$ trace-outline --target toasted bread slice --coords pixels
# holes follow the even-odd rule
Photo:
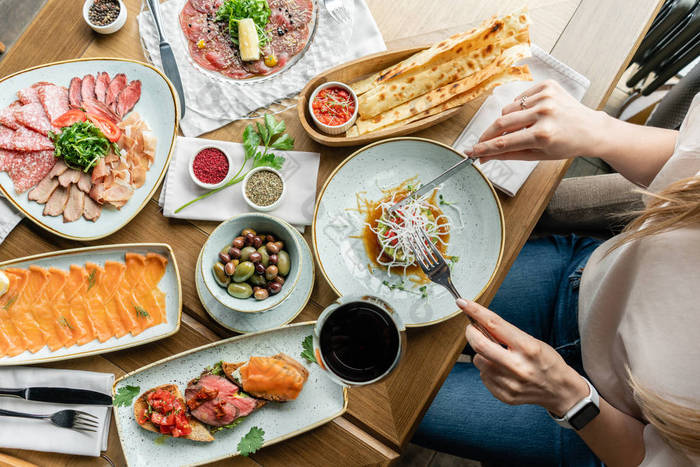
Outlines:
[[[184,399],[178,387],[173,384],[166,384],[150,389],[144,392],[134,403],[134,416],[138,422],[140,416],[148,409],[147,398],[148,394],[156,390],[161,389],[170,393],[182,402],[183,407],[187,407]],[[213,442],[214,438],[206,427],[196,419],[190,417],[189,422],[192,428],[192,432],[182,438],[200,442]],[[149,421],[147,421],[139,425],[143,428],[149,431],[160,433],[158,427]]]
[[[225,375],[229,379],[239,386],[244,391],[256,398],[279,402],[284,402],[297,397],[294,395],[290,398],[288,395],[263,392],[250,391],[249,388],[246,388],[240,374],[240,368],[249,362],[241,362],[229,363],[221,361],[221,365]],[[282,361],[298,373],[301,384],[299,391],[308,378],[309,372],[304,366],[294,359],[283,353],[279,353],[275,355],[267,358]]]

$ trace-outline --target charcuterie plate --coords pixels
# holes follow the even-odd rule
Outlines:
[[[27,124],[40,127],[38,131],[29,130],[23,122],[0,120],[0,183],[0,191],[22,214],[41,227],[59,236],[80,241],[95,240],[116,232],[136,216],[151,198],[166,172],[174,146],[179,120],[177,94],[169,80],[155,67],[138,61],[112,58],[84,58],[46,64],[24,70],[0,79],[0,116],[16,115],[17,107],[38,112]],[[57,189],[55,181],[47,180],[48,195],[38,201],[29,199],[33,189],[38,187],[49,165],[54,165],[50,155],[58,146],[51,136],[67,129],[56,126],[56,114],[69,109],[86,109],[84,120],[91,122],[91,109],[97,107],[97,111],[119,117],[116,126],[125,125],[131,117],[143,128],[143,140],[133,134],[133,127],[122,127],[122,134],[132,137],[125,144],[122,138],[115,142],[120,153],[112,149],[111,172],[101,178],[95,176],[96,165],[86,170],[71,166],[83,174],[85,180],[71,182],[56,176],[56,181],[61,181]],[[78,80],[77,93],[80,97],[82,79],[82,93],[89,92],[92,98],[74,103],[73,81]],[[99,98],[101,77],[106,78],[102,87],[102,104],[89,105]],[[49,87],[58,94],[58,103],[50,100]],[[13,140],[19,130],[25,139]],[[20,160],[28,157],[37,158],[30,163]],[[9,158],[17,163],[16,167],[6,162]],[[140,159],[133,163],[137,149]],[[99,212],[88,214],[88,207]],[[109,153],[101,157],[107,162]],[[118,110],[117,101],[124,103]],[[105,98],[113,102],[104,103]]]

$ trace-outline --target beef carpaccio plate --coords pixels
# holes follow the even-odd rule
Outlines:
[[[244,40],[233,39],[230,31],[229,22],[216,15],[227,1],[221,0],[187,0],[179,15],[180,26],[186,40],[188,53],[194,62],[204,69],[219,73],[227,78],[242,80],[269,75],[279,72],[301,56],[312,37],[315,19],[314,0],[263,0],[269,8],[269,17],[264,25],[260,25],[259,35],[261,39],[259,47],[259,54],[252,59],[241,52]]]
[[[113,59],[81,59],[44,65],[16,73],[0,80],[0,190],[25,215],[37,224],[58,235],[78,240],[101,238],[119,229],[138,213],[152,195],[164,174],[170,159],[178,122],[176,94],[169,82],[157,69],[140,62]],[[87,151],[76,143],[85,135],[81,132],[92,131],[101,149],[96,151],[91,145]],[[81,154],[85,160],[76,165],[75,154]]]

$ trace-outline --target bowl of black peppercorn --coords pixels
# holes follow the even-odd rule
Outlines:
[[[86,0],[83,7],[83,16],[87,24],[96,32],[102,34],[111,34],[122,28],[126,21],[127,17],[127,9],[122,0]]]

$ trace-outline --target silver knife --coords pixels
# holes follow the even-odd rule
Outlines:
[[[428,183],[422,186],[397,203],[392,206],[388,211],[391,212],[404,206],[409,200],[418,198],[429,193],[446,180],[455,174],[455,173],[464,168],[470,166],[474,163],[474,159],[466,158],[455,164],[440,175]]]
[[[172,83],[178,93],[180,106],[180,118],[184,117],[185,111],[185,99],[180,75],[171,46],[166,40],[163,34],[161,26],[161,20],[159,8],[159,0],[147,0],[146,2],[152,14],[159,36],[159,44],[160,54],[163,70],[165,74]]]
[[[28,388],[0,388],[0,397],[10,397],[21,398],[30,401],[49,402],[54,403],[71,404],[111,406],[113,402],[111,395],[89,390],[68,388],[46,387],[30,387]]]

